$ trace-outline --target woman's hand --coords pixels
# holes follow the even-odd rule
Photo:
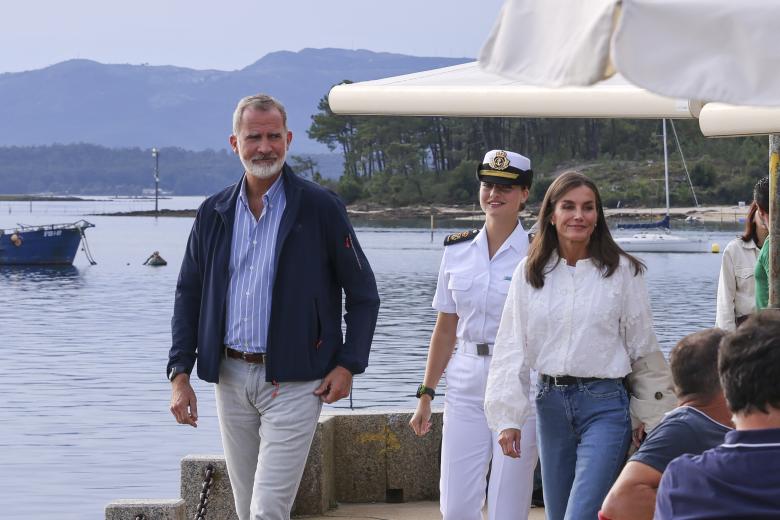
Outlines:
[[[409,423],[410,426],[417,436],[423,436],[429,432],[431,427],[431,398],[427,395],[423,395],[419,398],[416,410]]]
[[[635,448],[639,448],[641,444],[646,436],[645,429],[645,425],[641,422],[640,425],[632,431],[632,442]]]
[[[509,428],[502,431],[499,436],[498,442],[503,451],[504,455],[514,458],[519,458],[521,454],[520,446],[521,442],[521,431],[513,428]]]

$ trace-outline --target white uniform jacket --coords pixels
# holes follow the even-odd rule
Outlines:
[[[474,239],[451,245],[445,246],[438,277],[437,286],[432,305],[435,310],[446,313],[456,313],[459,318],[456,334],[459,342],[486,343],[494,343],[503,307],[510,285],[513,272],[520,261],[526,256],[528,248],[528,235],[519,221],[517,227],[491,259],[489,257],[487,236],[484,226]]]

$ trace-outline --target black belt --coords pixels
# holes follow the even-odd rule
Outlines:
[[[593,382],[603,380],[611,380],[607,379],[594,377],[578,377],[565,375],[561,376],[553,376],[540,374],[540,379],[543,384],[551,384],[557,386],[565,386],[583,383]]]
[[[226,346],[225,350],[227,357],[238,359],[241,359],[249,363],[258,364],[265,364],[266,360],[266,353],[254,353],[244,352],[233,349]]]

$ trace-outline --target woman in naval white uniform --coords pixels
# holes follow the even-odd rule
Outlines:
[[[409,424],[417,435],[425,435],[430,429],[431,403],[438,383],[446,367],[446,389],[441,460],[440,507],[444,520],[482,520],[481,511],[485,502],[486,478],[490,467],[490,478],[487,486],[488,518],[492,520],[513,520],[526,517],[530,505],[537,455],[534,420],[529,418],[522,431],[522,457],[515,459],[504,457],[495,432],[489,430],[483,407],[483,401],[494,341],[513,271],[528,251],[529,238],[518,217],[528,197],[533,175],[529,159],[513,152],[495,150],[487,153],[476,174],[480,182],[479,201],[486,218],[483,228],[447,236],[433,304],[438,313],[430,344],[424,380],[417,393],[418,406]]]

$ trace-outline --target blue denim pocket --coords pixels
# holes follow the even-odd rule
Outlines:
[[[619,397],[626,392],[624,387],[619,380],[606,379],[608,380],[602,380],[583,383],[582,387],[584,391],[588,396],[599,399],[611,399]]]
[[[542,398],[543,398],[546,393],[548,392],[549,386],[547,383],[543,383],[540,379],[537,384],[537,391],[535,397],[535,401],[537,401]]]

